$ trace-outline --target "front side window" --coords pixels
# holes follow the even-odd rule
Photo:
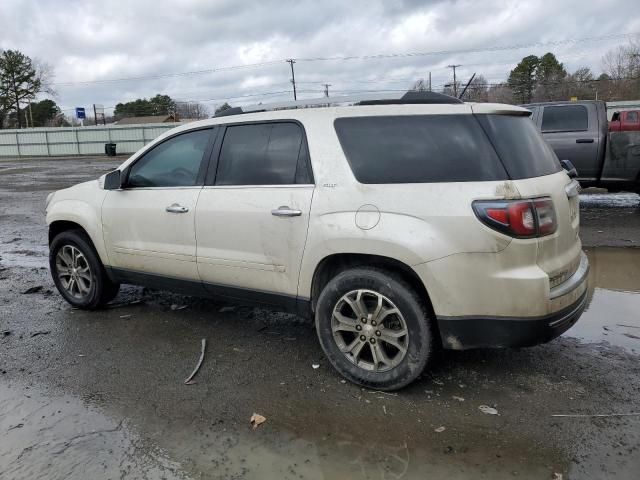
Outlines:
[[[128,188],[196,186],[205,151],[212,133],[212,128],[185,133],[172,138],[158,145],[148,152],[131,167],[127,184]]]
[[[366,184],[456,182],[506,180],[507,174],[490,142],[473,115],[462,115],[380,116],[339,118],[335,120],[335,128],[344,153],[357,180]]]
[[[303,183],[310,183],[310,173],[308,169],[308,158],[306,145],[302,128],[297,123],[267,123],[229,126],[226,130],[221,150],[215,185],[277,185]]]
[[[566,106],[550,106],[544,108],[543,113],[542,125],[541,130],[544,132],[583,131],[588,130],[588,116],[587,107],[580,105],[568,105]]]

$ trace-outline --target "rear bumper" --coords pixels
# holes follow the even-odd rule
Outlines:
[[[438,324],[444,348],[458,350],[477,348],[510,347],[520,347],[531,346],[547,342],[559,336],[573,326],[579,318],[587,305],[587,290],[586,285],[589,266],[586,255],[582,254],[580,266],[573,276],[560,286],[551,291],[551,300],[564,303],[563,300],[575,299],[568,305],[557,311],[547,315],[538,317],[499,317],[477,316],[455,317],[438,317]]]

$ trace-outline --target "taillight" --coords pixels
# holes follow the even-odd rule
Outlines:
[[[557,222],[552,200],[548,197],[529,200],[502,200],[474,201],[472,206],[477,217],[486,225],[507,235],[518,238],[529,238],[545,236],[554,233],[557,227]]]

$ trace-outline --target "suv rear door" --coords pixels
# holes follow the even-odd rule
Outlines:
[[[599,133],[597,113],[595,104],[559,104],[542,106],[542,111],[537,120],[544,138],[551,146],[560,160],[566,159],[571,161],[577,169],[580,179],[587,180],[596,180],[599,175],[598,149],[600,137]]]
[[[293,122],[267,122],[239,124],[227,126],[215,149],[220,154],[211,163],[209,176],[199,199],[195,222],[197,240],[197,258],[199,274],[206,288],[220,295],[249,297],[269,303],[274,299],[265,294],[264,290],[295,300],[297,293],[299,272],[308,229],[309,215],[314,188],[304,130],[300,124]]]

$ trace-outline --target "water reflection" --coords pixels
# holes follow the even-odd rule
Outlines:
[[[565,336],[578,338],[587,343],[602,343],[620,347],[632,353],[640,353],[640,249],[595,248],[587,250],[591,266],[589,277],[589,287],[592,298],[589,306],[575,326],[565,333]]]

